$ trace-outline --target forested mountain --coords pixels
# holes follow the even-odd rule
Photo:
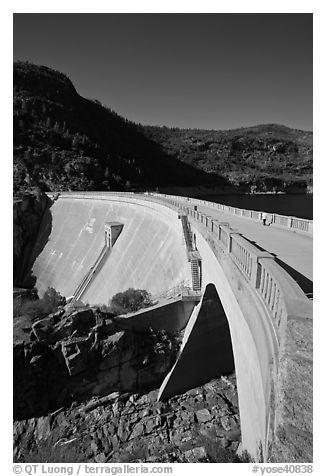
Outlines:
[[[170,186],[203,186],[221,191],[244,190],[286,190],[292,185],[300,186],[303,192],[312,181],[312,133],[290,129],[283,126],[269,125],[226,131],[191,130],[137,125],[123,118],[97,101],[83,98],[79,96],[69,78],[63,74],[46,67],[18,61],[14,66],[14,193],[19,196],[24,190],[37,186],[43,190],[131,190],[152,189]]]
[[[14,185],[16,193],[37,184],[42,190],[119,190],[124,189],[158,187],[164,185],[192,185],[196,184],[215,185],[222,185],[226,182],[216,174],[208,174],[203,171],[199,171],[167,154],[159,145],[144,135],[143,131],[133,123],[121,117],[95,100],[85,99],[78,95],[71,81],[63,74],[46,67],[18,61],[14,66]]]
[[[148,138],[159,144],[169,154],[188,164],[210,173],[218,173],[234,185],[245,190],[251,185],[252,190],[286,190],[292,187],[304,189],[312,184],[312,173],[313,133],[294,129],[279,125],[271,124],[224,131],[189,129],[176,129],[147,126],[142,128]]]

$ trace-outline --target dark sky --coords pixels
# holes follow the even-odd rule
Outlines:
[[[301,129],[312,130],[312,14],[14,14],[14,60],[26,60],[54,68],[68,75],[81,96],[97,99],[128,119],[144,124],[216,129],[224,129],[266,123],[277,123]]]

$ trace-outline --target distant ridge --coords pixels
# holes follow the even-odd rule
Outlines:
[[[195,166],[209,173],[219,173],[234,186],[246,192],[251,191],[305,191],[312,187],[313,159],[313,133],[309,131],[303,131],[276,124],[265,124],[254,126],[220,131],[193,129],[183,129],[149,126],[143,127],[145,134],[172,155],[185,163]]]

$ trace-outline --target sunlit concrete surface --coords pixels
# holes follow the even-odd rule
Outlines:
[[[310,280],[313,281],[313,241],[312,236],[294,232],[274,225],[270,226],[263,226],[261,222],[219,211],[209,206],[202,205],[198,203],[196,209],[220,221],[229,223],[231,228],[235,229],[246,238],[265,250],[274,255],[280,260],[297,271]],[[192,208],[193,204],[185,199],[180,198],[180,202]]]
[[[83,294],[82,299],[84,303],[99,304],[106,304],[113,295],[130,287],[145,289],[154,295],[174,287],[181,282],[190,280],[190,270],[183,241],[182,226],[175,213],[165,207],[145,203],[141,206],[132,202],[104,201],[99,200],[60,198],[52,206],[49,213],[45,215],[33,254],[32,274],[36,279],[35,285],[41,294],[51,285],[67,298],[72,295],[80,282],[96,260],[104,244],[104,223],[110,221],[118,221],[124,225],[123,230],[113,247],[99,274]]]

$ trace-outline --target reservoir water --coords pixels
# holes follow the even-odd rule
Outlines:
[[[209,195],[201,198],[217,203],[220,203],[236,207],[250,210],[265,211],[271,213],[276,213],[281,215],[292,216],[308,219],[313,219],[313,194],[295,194],[291,195],[281,194],[267,194],[247,195],[243,195]]]

